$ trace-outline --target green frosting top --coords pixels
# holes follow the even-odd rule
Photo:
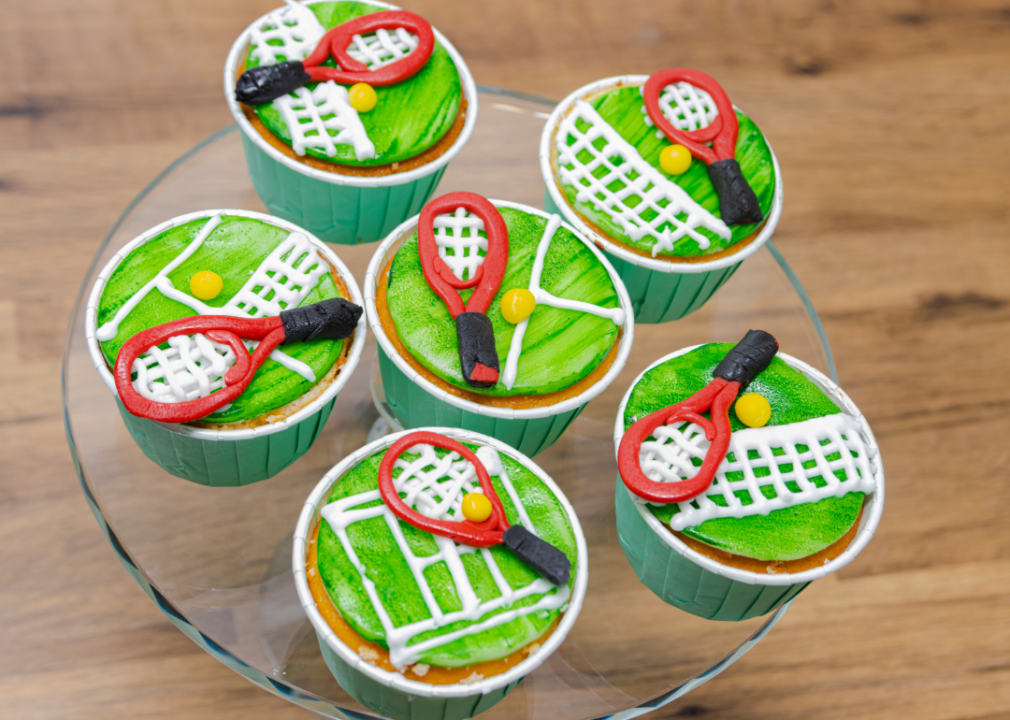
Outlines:
[[[488,396],[539,395],[563,390],[582,379],[602,362],[618,337],[618,325],[611,319],[579,310],[560,309],[540,302],[531,315],[522,342],[515,383],[508,389],[504,380],[509,352],[517,326],[506,321],[500,309],[504,294],[513,288],[529,289],[534,262],[548,222],[543,216],[509,208],[499,208],[509,232],[509,260],[500,288],[488,309],[503,377],[492,389],[475,389],[465,383],[461,371],[455,323],[441,298],[432,291],[424,277],[418,253],[416,232],[400,249],[393,260],[388,287],[388,307],[399,337],[412,356],[436,376],[460,388]],[[604,265],[577,235],[561,226],[549,241],[540,287],[555,297],[582,301],[605,309],[620,308],[618,293]],[[459,294],[465,302],[473,292],[466,289]]]
[[[363,637],[388,649],[393,665],[400,668],[417,663],[446,667],[459,667],[504,658],[541,637],[566,607],[577,576],[577,540],[565,509],[553,491],[520,462],[491,448],[465,443],[485,465],[511,525],[519,522],[568,555],[573,570],[568,586],[553,586],[501,544],[481,551],[429,533],[395,518],[378,494],[378,469],[386,450],[378,451],[347,472],[333,488],[322,514],[317,544],[317,564],[324,586],[343,618]],[[458,499],[479,486],[468,462],[455,455],[452,471],[468,474],[461,490],[444,490],[457,481],[447,475],[446,450],[422,444],[403,454],[392,475],[400,479],[410,462],[414,477],[429,482],[428,496],[440,501],[443,492]],[[398,483],[401,497],[405,496],[410,478]],[[458,505],[440,518],[454,520]],[[371,595],[362,580],[363,575],[373,584]],[[426,601],[422,583],[431,593]],[[455,632],[456,638],[440,641]],[[383,614],[377,612],[376,598]]]
[[[721,218],[718,197],[709,176],[705,162],[693,158],[689,169],[681,175],[671,175],[660,169],[661,150],[673,144],[649,122],[640,86],[621,86],[604,92],[588,101],[604,121],[635,149],[641,158],[669,180],[687,192],[694,201],[717,218]],[[739,132],[735,156],[745,177],[757,196],[764,218],[768,217],[775,191],[776,180],[772,154],[762,133],[749,117],[738,111]],[[650,233],[635,239],[593,198],[578,199],[580,188],[559,179],[559,186],[569,203],[613,238],[631,247],[651,254],[656,240]],[[732,234],[728,240],[702,226],[696,230],[712,242],[707,249],[702,249],[697,241],[686,235],[674,241],[672,250],[661,249],[657,256],[688,257],[708,255],[722,251],[752,234],[760,224],[730,226]],[[582,163],[592,162],[592,153],[583,149],[576,157]],[[632,195],[624,201],[630,207],[637,207],[642,201],[638,195]],[[597,178],[603,178],[609,170],[602,164],[591,173]],[[615,180],[606,187],[615,193],[624,187],[623,181]],[[646,222],[657,217],[656,212],[648,208],[640,215]],[[581,119],[576,124],[584,132],[590,125]],[[672,228],[669,222],[656,228],[660,232]],[[595,144],[598,150],[606,143],[600,138]],[[576,141],[568,137],[567,146]],[[573,167],[561,161],[561,167]]]
[[[260,266],[278,282],[286,282],[277,274],[276,263],[310,276],[303,288],[294,290],[299,306],[341,296],[325,261],[321,260],[305,237],[256,219],[225,215],[199,245],[195,244],[210,219],[202,217],[170,228],[130,252],[119,264],[104,287],[97,311],[98,336],[107,361],[112,367],[123,344],[139,332],[171,321],[200,314],[197,310],[201,303],[210,309],[236,305],[240,290],[261,290],[261,285],[246,287]],[[229,406],[203,419],[207,423],[222,424],[246,421],[265,414],[301,397],[323,378],[339,358],[347,339],[299,342],[282,346],[279,351],[309,368],[316,378],[315,382],[269,358],[261,367],[244,393]],[[211,300],[200,301],[191,293],[190,278],[200,271],[211,271],[220,276],[223,282],[221,293]],[[270,257],[290,236],[301,240],[280,258]],[[159,275],[174,299],[160,287],[143,288]],[[164,270],[189,250],[191,254],[165,274]],[[137,303],[117,320],[116,316],[131,300]],[[262,294],[265,302],[275,298],[275,289]],[[275,313],[258,312],[255,317]],[[168,350],[169,343],[159,346]]]
[[[855,523],[863,503],[864,492],[848,492],[842,495],[774,510],[766,515],[715,518],[683,529],[684,534],[712,546],[737,555],[770,561],[789,561],[813,555],[839,540]],[[647,371],[632,391],[624,416],[625,429],[646,415],[684,400],[710,382],[715,368],[734,344],[716,343],[705,345],[666,361]],[[760,373],[744,392],[761,394],[771,405],[771,417],[766,427],[792,424],[841,413],[841,409],[811,381],[777,356],[767,369]],[[662,522],[667,525],[681,509],[678,504],[648,504],[648,509]],[[734,433],[746,428],[731,409],[729,417]],[[842,469],[834,473],[843,484],[850,480]],[[755,477],[769,476],[767,468],[755,468]],[[726,502],[721,495],[713,494],[708,497],[723,506]],[[793,466],[784,462],[779,467],[783,473],[790,472]],[[772,499],[773,488],[764,485],[762,492]],[[823,486],[823,478],[809,478],[818,488]],[[786,484],[793,493],[799,490],[795,481]],[[750,498],[737,493],[743,505],[749,504]],[[802,464],[808,471],[817,466],[811,461]],[[836,453],[825,457],[829,461],[842,457]],[[700,466],[701,461],[694,458],[694,466]],[[780,456],[784,454],[779,448],[774,454]],[[730,452],[728,460],[735,461]]]
[[[335,155],[331,156],[321,149],[309,147],[305,149],[307,155],[345,165],[361,167],[379,166],[406,160],[421,153],[437,143],[452,126],[458,114],[462,95],[459,72],[445,48],[436,40],[434,50],[424,67],[408,80],[388,86],[374,88],[379,101],[371,111],[359,113],[360,120],[376,151],[373,158],[359,160],[351,144],[337,144]],[[388,10],[382,7],[360,2],[324,2],[307,4],[324,29],[328,30],[359,16]],[[292,145],[291,133],[276,101],[254,107],[255,111],[266,127],[286,144]],[[260,63],[253,44],[246,59],[246,68],[257,67]],[[268,44],[282,46],[283,40],[271,39]],[[320,83],[308,83],[305,87],[312,91]],[[331,56],[323,65],[336,66]],[[338,131],[330,128],[329,135],[336,136]],[[278,60],[290,59],[278,53]]]

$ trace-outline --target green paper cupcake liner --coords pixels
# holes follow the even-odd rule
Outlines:
[[[724,565],[691,549],[654,516],[644,503],[635,498],[618,475],[615,494],[616,520],[619,542],[631,566],[642,583],[667,604],[706,619],[728,621],[739,621],[767,614],[793,599],[814,580],[834,572],[851,562],[868,543],[879,524],[884,502],[884,476],[878,448],[868,423],[851,400],[833,381],[802,361],[780,352],[779,357],[803,373],[843,409],[859,421],[871,455],[877,486],[866,502],[856,537],[839,556],[820,567],[796,573],[761,574]],[[620,406],[615,426],[615,452],[623,438],[625,409],[634,388],[648,370],[672,358],[693,350],[696,345],[670,354],[653,363],[631,384]]]
[[[358,654],[339,639],[320,614],[308,585],[305,568],[309,539],[320,521],[320,511],[334,486],[343,475],[365,458],[391,445],[408,431],[385,436],[350,454],[324,476],[304,505],[295,531],[292,558],[295,583],[301,604],[316,632],[324,661],[341,687],[363,706],[392,720],[465,720],[487,710],[499,702],[561,645],[577,618],[583,603],[587,586],[587,553],[584,535],[573,509],[551,478],[534,463],[504,443],[481,434],[455,428],[427,427],[423,429],[443,434],[460,441],[489,445],[519,461],[536,474],[553,492],[566,510],[575,534],[579,560],[571,598],[556,630],[528,658],[504,673],[468,684],[434,685],[407,679],[402,674],[384,670],[363,660]]]
[[[546,186],[544,210],[561,215],[565,220],[602,249],[625,283],[634,308],[636,322],[652,324],[677,320],[701,308],[733,274],[744,259],[757,251],[773,234],[781,215],[783,194],[781,174],[776,156],[770,147],[776,176],[776,189],[768,216],[755,239],[731,255],[713,261],[693,263],[674,263],[640,255],[617,243],[608,235],[590,226],[569,204],[555,176],[552,164],[553,142],[556,126],[576,100],[620,84],[639,85],[648,80],[648,76],[631,75],[604,79],[577,89],[556,107],[546,124],[541,138],[540,155],[541,170]]]
[[[158,422],[130,415],[119,399],[113,376],[95,334],[97,330],[97,310],[105,283],[124,258],[133,250],[171,227],[216,214],[254,218],[294,232],[306,232],[301,228],[277,218],[249,211],[222,209],[196,212],[175,218],[149,230],[120,249],[100,273],[89,299],[86,318],[86,337],[93,364],[116,399],[116,403],[130,436],[148,458],[168,473],[201,485],[217,487],[230,487],[247,485],[273,477],[305,454],[320,434],[330,414],[339,391],[348,381],[359,361],[366,339],[365,316],[360,320],[345,362],[337,375],[319,396],[306,406],[280,421],[249,429],[219,430]],[[349,270],[325,243],[308,233],[309,238],[327,261],[336,268],[351,294],[353,303],[364,305],[359,288]]]
[[[382,327],[375,303],[378,282],[383,269],[402,244],[416,230],[417,216],[394,229],[378,248],[369,265],[364,282],[366,312],[370,326],[379,343],[378,355],[386,400],[398,422],[406,429],[431,425],[458,427],[483,433],[507,443],[530,458],[552,445],[582,411],[588,402],[608,387],[624,367],[633,342],[634,322],[627,292],[617,273],[604,255],[590,242],[585,243],[603,263],[612,279],[628,318],[621,337],[618,356],[604,377],[583,393],[550,406],[518,410],[487,406],[458,397],[437,386],[420,374],[398,353]],[[543,211],[528,206],[497,200],[490,200],[497,207],[508,207],[548,217]],[[567,229],[580,234],[566,224]]]
[[[459,53],[442,34],[434,30],[435,37],[450,55],[459,73],[467,106],[464,126],[458,138],[448,150],[430,163],[406,172],[380,177],[362,177],[341,175],[313,168],[289,157],[270,145],[249,122],[234,95],[237,70],[245,60],[251,30],[265,18],[260,18],[246,29],[231,48],[224,72],[225,95],[231,112],[241,131],[247,164],[255,190],[270,213],[295,223],[327,242],[343,244],[367,243],[379,240],[407,218],[417,214],[434,192],[447,166],[469,139],[476,121],[478,101],[476,86],[468,68]],[[390,9],[400,9],[395,6],[373,0],[369,0],[370,4]]]

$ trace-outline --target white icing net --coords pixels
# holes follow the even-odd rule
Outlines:
[[[302,87],[273,101],[285,122],[291,135],[292,147],[298,155],[304,155],[307,148],[319,149],[329,156],[336,155],[336,145],[351,144],[358,160],[375,158],[375,148],[366,131],[357,112],[350,104],[347,88],[332,81],[318,83],[314,90]]]
[[[283,61],[302,60],[312,52],[326,32],[311,9],[300,3],[287,0],[286,6],[268,14],[261,23],[251,30],[250,41],[254,47],[251,54],[263,65],[270,65]]]
[[[439,551],[431,556],[415,556],[404,536],[400,523],[384,503],[374,507],[362,507],[382,498],[379,491],[375,490],[338,500],[322,508],[321,515],[337,535],[349,559],[358,571],[370,600],[383,626],[392,664],[399,669],[415,663],[427,652],[461,637],[481,632],[527,614],[560,608],[568,601],[570,593],[568,586],[558,587],[543,578],[538,578],[523,588],[513,588],[503,574],[489,549],[461,545],[448,538],[433,535]],[[349,525],[377,517],[383,517],[408,564],[430,614],[428,619],[395,628],[381,601],[368,568],[361,563],[347,534]],[[393,482],[406,503],[425,516],[451,521],[460,518],[462,497],[468,492],[482,492],[473,465],[453,452],[440,457],[431,445],[416,445],[406,452],[420,456],[412,460],[399,458],[394,466],[402,471]],[[444,561],[463,609],[445,613],[436,600],[424,572],[426,568]],[[476,594],[460,555],[480,552],[500,595],[482,602]],[[498,477],[518,511],[521,524],[535,533],[526,511],[504,469],[497,451],[483,446],[476,453],[490,475]],[[470,625],[446,634],[411,644],[417,635],[461,621],[471,621]],[[544,595],[537,602],[522,608],[509,607],[530,595]],[[503,608],[507,610],[486,618],[487,614]]]
[[[488,239],[480,233],[485,231],[484,222],[477,216],[469,213],[461,206],[452,214],[443,214],[435,217],[433,221],[433,230],[440,258],[446,263],[459,280],[471,279],[479,266],[483,265],[484,257],[481,252],[487,253]]]
[[[709,126],[718,114],[717,108],[712,98],[706,91],[684,82],[679,82],[665,87],[660,94],[658,102],[662,113],[676,129],[689,132]],[[644,120],[647,125],[653,126],[654,124],[643,105],[642,111],[645,116]]]
[[[574,186],[577,191],[577,201],[592,204],[594,208],[608,215],[636,242],[649,237],[653,243],[652,254],[672,250],[676,242],[686,237],[695,241],[700,249],[708,249],[712,241],[698,230],[704,229],[723,239],[731,238],[732,232],[722,221],[691,198],[689,194],[644,160],[638,152],[586,102],[578,100],[559,124],[557,139],[559,173],[562,184]]]
[[[258,318],[277,315],[283,310],[298,306],[316,286],[321,278],[329,272],[329,266],[319,256],[307,236],[301,233],[292,233],[278,245],[256,269],[251,277],[225,306],[234,308],[249,317]]]
[[[373,70],[405,57],[416,48],[419,42],[418,37],[403,28],[397,28],[391,32],[385,29],[379,29],[376,33],[368,35],[355,35],[351,44],[347,50],[348,55],[368,66],[369,70]]]
[[[679,531],[713,518],[765,515],[775,510],[858,491],[868,493],[875,489],[875,480],[868,447],[862,438],[858,422],[849,415],[840,413],[792,424],[750,428],[733,432],[727,456],[720,465],[710,489],[689,503],[680,503],[670,522],[672,528]],[[710,444],[700,427],[692,423],[679,422],[659,427],[642,445],[639,456],[643,474],[656,482],[677,482],[694,476],[703,458]]]

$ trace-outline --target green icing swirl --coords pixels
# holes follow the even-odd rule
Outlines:
[[[842,496],[775,510],[766,515],[754,515],[741,518],[715,518],[683,530],[684,534],[733,554],[769,561],[788,561],[810,556],[838,541],[855,523],[863,502],[864,492],[851,492]],[[647,371],[633,390],[625,411],[625,429],[646,415],[684,400],[711,381],[713,370],[734,344],[717,343],[705,345],[667,361]],[[795,423],[842,412],[835,403],[799,371],[776,356],[768,368],[758,375],[745,391],[763,395],[770,403],[772,412],[769,426]],[[679,510],[678,504],[650,505],[649,510],[666,525]],[[733,431],[745,428],[731,410],[730,419]]]
[[[289,231],[252,218],[223,216],[222,221],[209,235],[198,250],[167,276],[178,291],[190,294],[189,278],[198,271],[211,270],[223,279],[223,291],[206,305],[220,307],[239,291],[262,261],[289,235]],[[122,306],[152,278],[187,248],[209,219],[198,218],[167,230],[130,252],[115,270],[104,288],[97,313],[97,327],[111,320]],[[268,358],[243,394],[226,409],[204,418],[203,422],[225,424],[250,420],[283,406],[307,393],[315,384]],[[123,344],[138,332],[173,320],[198,315],[190,307],[171,299],[154,289],[122,320],[115,338],[100,344],[107,360],[112,367]],[[311,367],[319,381],[339,358],[346,340],[315,340],[282,346],[283,352]],[[301,305],[341,296],[331,275],[326,273]]]
[[[431,618],[418,585],[384,518],[376,517],[347,526],[348,537],[395,628]],[[322,521],[317,542],[317,560],[320,576],[330,597],[344,619],[363,637],[388,649],[383,628],[363,586],[359,572],[350,561],[336,533]],[[425,664],[454,668],[504,658],[541,637],[559,615],[561,610],[541,610],[432,649],[419,660]],[[564,552],[571,561],[573,570],[568,587],[574,587],[578,557],[575,535],[563,506],[550,489],[530,470],[503,452],[500,459],[539,536]],[[327,503],[378,489],[378,471],[385,449],[362,460],[335,485]],[[441,610],[446,613],[463,609],[445,561],[440,561],[428,567],[423,573]],[[460,555],[470,582],[481,603],[499,597],[500,592],[480,552]],[[513,589],[521,589],[539,578],[538,574],[502,545],[489,548],[502,574]],[[534,594],[486,614],[476,621],[461,621],[415,636],[409,646],[479,623],[508,610],[536,604],[545,594]],[[432,535],[398,520],[411,551],[420,556],[431,556],[439,552]],[[518,512],[497,475],[490,478],[504,507],[510,524],[518,523]],[[355,507],[365,508],[381,505],[381,499]],[[406,453],[401,458],[410,461],[418,456]],[[478,445],[463,443],[476,452]],[[441,458],[447,452],[435,449]],[[394,477],[403,471],[394,468]]]
[[[361,121],[376,150],[375,158],[358,161],[352,146],[348,144],[337,145],[335,156],[330,156],[320,149],[306,148],[306,155],[345,165],[361,167],[379,166],[412,158],[436,144],[452,126],[458,114],[462,95],[460,76],[452,59],[438,41],[426,65],[414,76],[398,84],[374,88],[379,99],[374,109],[360,114]],[[317,2],[308,6],[327,30],[357,17],[388,9],[360,2]],[[255,107],[256,113],[267,128],[285,143],[291,146],[292,140],[287,125],[273,101]],[[246,68],[258,66],[261,62],[251,55],[254,45],[246,59]],[[306,87],[311,90],[319,84],[310,82]],[[324,65],[336,66],[331,57]]]
[[[529,320],[518,365],[517,380],[510,391],[500,382],[490,389],[475,389],[465,383],[461,372],[455,322],[441,299],[430,289],[422,273],[415,233],[397,252],[391,268],[387,296],[390,313],[401,341],[414,357],[438,377],[458,387],[487,396],[539,395],[563,390],[585,377],[602,362],[618,337],[618,327],[612,320],[585,313],[538,305]],[[546,257],[540,287],[558,297],[579,300],[606,308],[619,307],[619,297],[606,268],[575,234],[561,226],[555,234]],[[502,371],[516,327],[504,319],[500,309],[502,296],[512,288],[528,289],[537,248],[548,222],[545,217],[509,208],[499,208],[509,232],[509,260],[503,281],[486,314],[491,319]],[[464,301],[473,293],[470,289],[460,293]]]
[[[700,205],[717,217],[721,217],[718,200],[704,162],[694,158],[688,171],[676,177],[661,171],[659,160],[661,150],[672,144],[664,137],[658,139],[656,128],[645,123],[644,104],[639,87],[624,86],[609,90],[588,101],[601,117],[638,151],[642,158],[687,192]],[[739,132],[735,156],[746,178],[757,196],[764,218],[768,217],[775,191],[776,180],[772,154],[762,133],[748,116],[738,111]],[[591,203],[576,201],[578,188],[562,183],[559,177],[558,185],[571,205],[615,239],[633,248],[652,254],[652,243],[648,235],[635,241],[606,213],[599,210]],[[760,224],[731,226],[732,236],[728,241],[704,228],[696,229],[711,240],[711,246],[702,251],[695,240],[686,236],[675,242],[672,251],[661,251],[658,256],[690,257],[708,255],[719,252],[751,235]],[[577,156],[584,162],[590,158],[587,150]],[[593,174],[600,178],[608,171],[601,167]],[[642,214],[647,220],[656,216],[652,210]],[[616,181],[607,188],[616,191],[619,187]]]

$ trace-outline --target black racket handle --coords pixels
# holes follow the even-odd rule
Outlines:
[[[571,564],[567,556],[560,550],[541,539],[521,525],[512,525],[505,532],[503,536],[503,543],[510,549],[524,562],[536,570],[548,580],[556,585],[566,585],[570,579]]]
[[[238,101],[251,105],[259,105],[267,103],[311,82],[311,77],[306,71],[301,61],[287,61],[271,65],[253,67],[243,72],[236,83],[235,96]]]
[[[727,354],[714,370],[713,376],[731,381],[739,382],[741,391],[761,372],[766,369],[777,353],[779,348],[777,341],[771,334],[760,330],[749,330],[743,339],[732,349]]]
[[[363,312],[363,308],[340,297],[321,301],[310,305],[282,311],[280,315],[286,338],[282,344],[289,344],[293,342],[320,339],[328,339],[335,340],[347,338],[353,333]]]
[[[492,323],[486,314],[478,312],[465,312],[459,314],[456,319],[457,336],[461,365],[464,379],[470,387],[487,388],[494,386],[498,380],[499,363]],[[478,363],[494,371],[494,380],[485,380],[471,377]]]
[[[708,172],[719,199],[720,211],[723,222],[730,226],[751,224],[761,222],[763,217],[759,202],[753,190],[746,180],[736,159],[730,158],[713,163],[708,166]]]

